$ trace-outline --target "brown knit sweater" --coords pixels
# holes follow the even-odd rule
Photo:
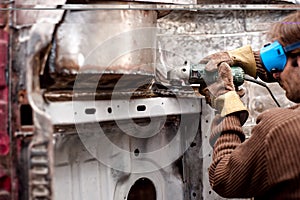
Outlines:
[[[221,119],[218,115],[214,120],[212,126],[212,132],[210,140],[214,148],[213,157],[213,161],[209,169],[209,177],[212,188],[221,196],[229,198],[246,198],[255,197],[255,199],[273,200],[280,199],[300,199],[300,105],[289,108],[276,108],[263,112],[257,119],[257,124],[252,130],[251,137],[245,141],[240,122],[238,116],[233,114]]]

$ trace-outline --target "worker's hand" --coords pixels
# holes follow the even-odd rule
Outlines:
[[[273,82],[277,81],[273,78],[272,74],[268,73],[266,69],[263,66],[260,57],[260,52],[258,51],[252,51],[252,50],[251,46],[247,45],[230,51],[223,52],[219,52],[208,56],[204,58],[200,61],[201,64],[205,64],[206,66],[206,70],[209,71],[215,71],[222,62],[225,62],[231,66],[238,66],[242,68],[245,72],[247,74],[255,78],[260,77],[263,81],[268,82]]]
[[[215,71],[222,62],[225,62],[231,66],[238,66],[242,68],[245,72],[247,74],[255,78],[256,78],[256,63],[255,59],[254,54],[250,46],[243,46],[243,47],[233,50],[225,52],[221,52],[210,55],[201,60],[200,63],[205,64],[206,66],[206,70],[209,71]]]
[[[235,87],[233,83],[233,79],[231,71],[231,67],[226,62],[222,62],[217,69],[218,71],[218,78],[216,82],[208,86],[204,89],[199,92],[204,95],[208,104],[212,107],[216,109],[218,113],[220,113],[222,117],[224,117],[229,114],[234,113],[239,113],[242,125],[246,120],[248,116],[248,112],[246,108],[241,101],[239,96],[235,90]]]

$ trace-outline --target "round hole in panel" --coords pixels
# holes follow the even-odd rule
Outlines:
[[[154,185],[152,181],[146,178],[140,178],[132,185],[129,191],[127,200],[141,200],[139,199],[146,200],[155,200],[157,199],[155,186]]]
[[[139,150],[138,148],[134,150],[134,154],[136,157],[139,156],[140,151]]]
[[[192,194],[194,198],[197,196],[196,192],[193,192]]]

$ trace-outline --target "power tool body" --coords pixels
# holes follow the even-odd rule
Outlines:
[[[205,70],[205,64],[193,64],[186,62],[185,65],[181,66],[169,71],[167,75],[168,80],[169,80],[171,85],[176,86],[186,85],[199,84],[202,86],[207,86],[217,81],[218,79],[218,71],[214,71],[212,72]],[[244,70],[240,67],[234,66],[230,68],[232,72],[234,85],[237,87],[242,85],[244,83],[245,75]]]

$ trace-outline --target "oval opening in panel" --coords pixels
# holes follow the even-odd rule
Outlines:
[[[140,178],[133,184],[128,194],[128,196],[127,200],[156,200],[156,190],[154,185],[152,181],[146,178]]]

